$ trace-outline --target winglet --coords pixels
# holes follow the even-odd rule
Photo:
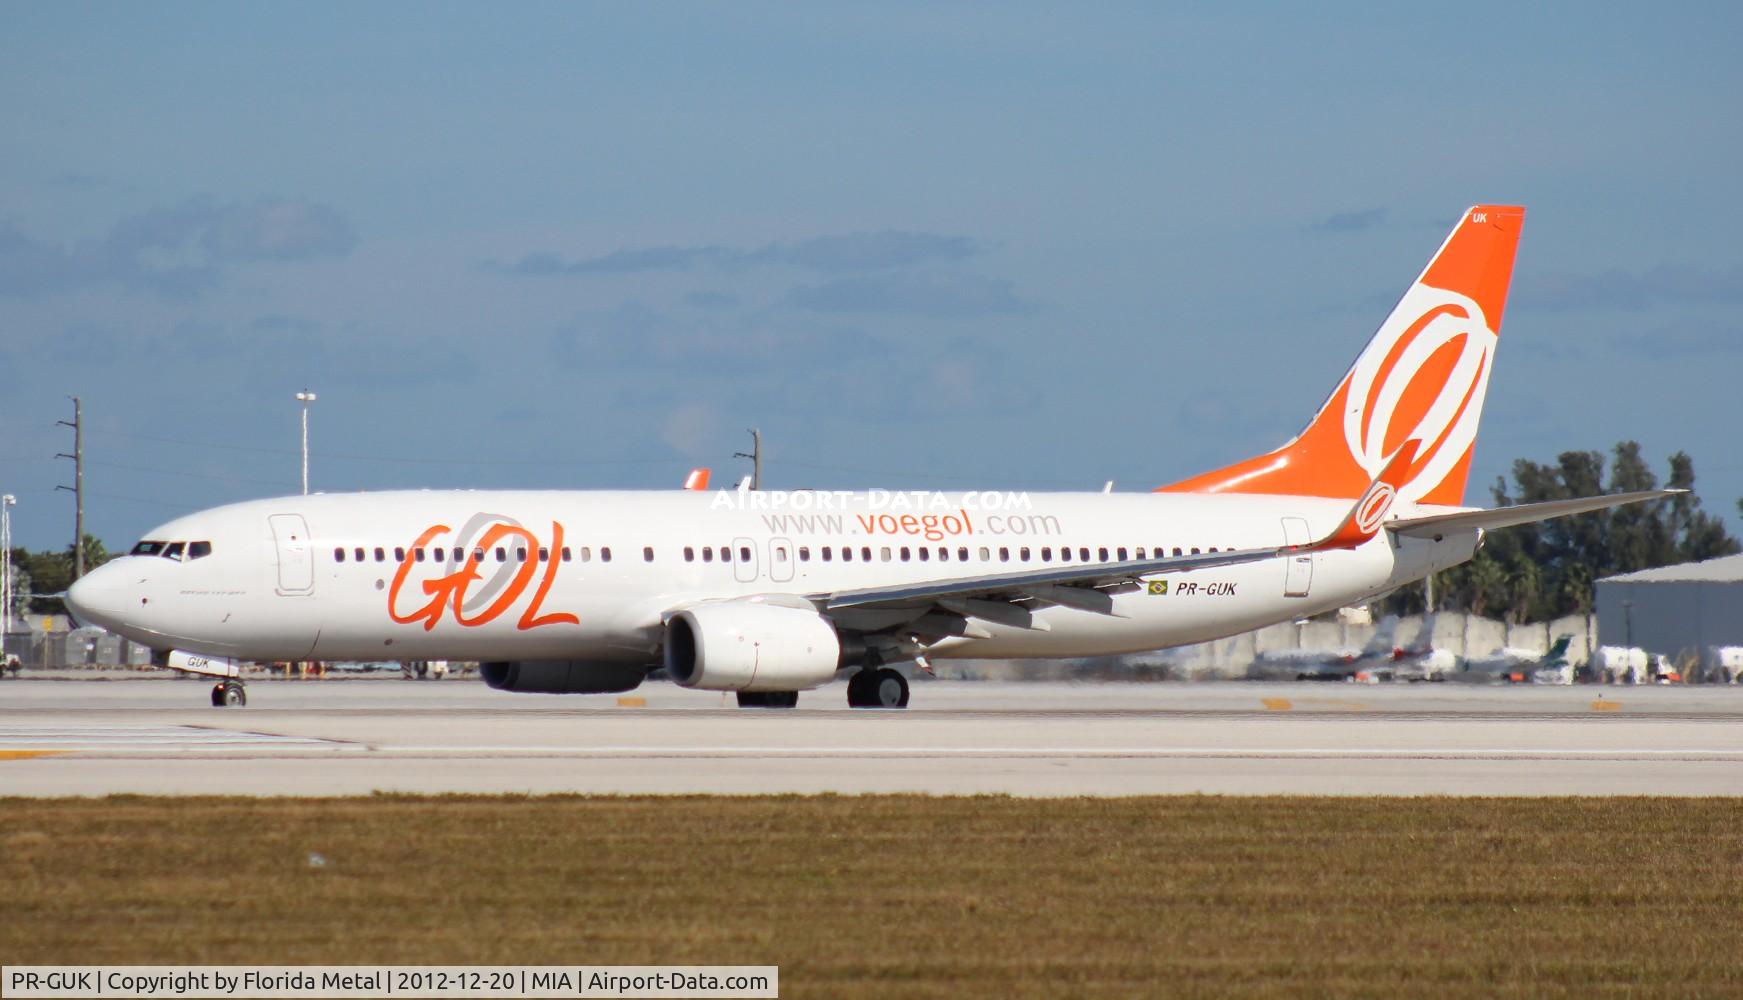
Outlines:
[[[689,491],[705,491],[709,484],[711,469],[704,467],[691,469],[685,480],[682,489]]]
[[[1312,550],[1355,548],[1367,542],[1376,535],[1408,475],[1420,444],[1417,439],[1405,441],[1387,462],[1379,475],[1357,501],[1339,527],[1324,539],[1308,547]]]

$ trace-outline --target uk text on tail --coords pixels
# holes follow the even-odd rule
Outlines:
[[[1466,211],[1436,255],[1405,294],[1304,432],[1277,450],[1158,489],[1162,492],[1277,494],[1351,498],[1360,497],[1406,440],[1420,445],[1397,493],[1400,500],[1453,507],[1462,503],[1524,214],[1522,206],[1478,205]]]

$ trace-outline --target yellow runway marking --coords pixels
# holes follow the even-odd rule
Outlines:
[[[1619,711],[1623,706],[1618,702],[1599,699],[1592,702],[1590,707],[1592,711],[1607,712],[1612,712]]]
[[[646,707],[648,701],[643,697],[619,697],[616,701],[617,707],[637,708]]]
[[[1288,699],[1280,698],[1264,698],[1261,702],[1266,709],[1276,711],[1287,711],[1293,708],[1292,702]]]
[[[29,759],[62,754],[71,751],[61,750],[22,750],[0,749],[0,760],[16,760]]]

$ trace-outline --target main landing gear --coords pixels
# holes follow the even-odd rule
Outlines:
[[[862,669],[850,677],[848,685],[848,705],[853,708],[882,708],[895,709],[904,708],[908,705],[910,692],[907,680],[900,672],[888,667]]]
[[[739,691],[736,696],[740,708],[795,708],[798,700],[798,691],[779,691],[759,692]]]
[[[214,686],[211,693],[211,702],[214,707],[245,707],[247,702],[245,686],[240,680],[228,680],[219,683]]]

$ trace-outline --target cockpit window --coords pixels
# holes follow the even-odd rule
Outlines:
[[[187,553],[188,560],[198,559],[210,555],[212,551],[212,544],[208,541],[195,541],[188,544]]]
[[[147,556],[156,556],[161,554],[166,544],[162,541],[152,540],[142,540],[131,550],[130,555]]]
[[[163,557],[176,560],[182,560],[185,547],[185,543],[181,542],[172,542],[160,553]]]

